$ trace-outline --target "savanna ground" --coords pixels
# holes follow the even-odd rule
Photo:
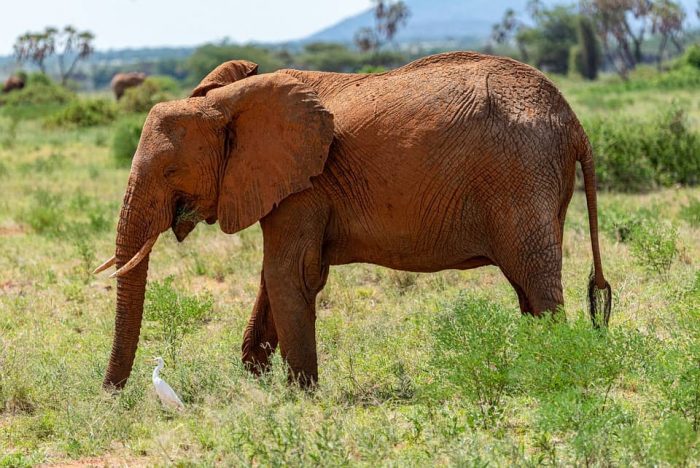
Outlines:
[[[496,267],[418,275],[367,265],[336,266],[318,300],[319,388],[312,395],[286,385],[285,368],[277,354],[273,373],[253,379],[240,365],[240,340],[257,292],[262,254],[261,234],[258,225],[228,237],[215,226],[200,225],[182,245],[171,235],[162,235],[151,256],[150,285],[138,355],[126,390],[113,397],[100,387],[111,343],[114,314],[115,281],[91,275],[91,270],[114,251],[114,228],[129,169],[116,165],[110,153],[111,125],[81,129],[47,128],[40,119],[12,119],[0,114],[0,466],[79,461],[88,464],[129,464],[398,465],[575,464],[694,465],[700,463],[700,188],[669,187],[638,194],[600,193],[601,241],[606,275],[613,288],[613,314],[609,331],[591,329],[584,295],[591,258],[584,196],[576,192],[569,211],[565,233],[563,277],[567,322],[521,318],[514,292]],[[651,87],[624,91],[566,80],[558,83],[583,118],[653,118],[673,100],[686,110],[692,132],[700,132],[700,96],[696,88],[668,90]],[[181,414],[164,412],[151,387],[152,356],[165,356],[164,378],[179,392],[188,408]]]

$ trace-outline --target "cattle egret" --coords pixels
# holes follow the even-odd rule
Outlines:
[[[152,379],[155,390],[163,405],[170,409],[176,409],[181,412],[184,408],[184,405],[178,396],[168,383],[163,380],[159,377],[159,373],[164,365],[164,361],[161,356],[154,359],[157,364],[156,368],[154,369]]]

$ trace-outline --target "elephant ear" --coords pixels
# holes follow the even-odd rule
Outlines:
[[[208,91],[225,86],[250,76],[257,75],[258,71],[258,64],[244,60],[232,60],[221,64],[208,74],[191,93],[190,97],[201,97],[206,95]]]
[[[316,93],[297,79],[285,74],[276,73],[252,77],[212,91],[206,97],[224,116],[228,131],[226,160],[220,181],[217,213],[221,229],[227,233],[237,232],[253,224],[270,212],[278,203],[288,196],[311,187],[310,178],[318,175],[323,171],[334,131],[332,114],[322,105]]]

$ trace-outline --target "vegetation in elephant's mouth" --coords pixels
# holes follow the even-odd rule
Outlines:
[[[177,207],[174,221],[173,225],[177,225],[184,222],[197,223],[201,218],[199,214],[197,209],[189,207],[186,205],[181,205]]]

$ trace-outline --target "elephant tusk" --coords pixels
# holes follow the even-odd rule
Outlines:
[[[145,244],[141,248],[130,260],[119,269],[110,275],[109,278],[119,277],[123,276],[140,263],[150,252],[158,237],[158,235],[154,235],[154,236],[147,240]]]
[[[115,264],[116,262],[116,256],[112,256],[111,258],[106,261],[96,268],[93,272],[93,274],[97,274],[109,268]]]

